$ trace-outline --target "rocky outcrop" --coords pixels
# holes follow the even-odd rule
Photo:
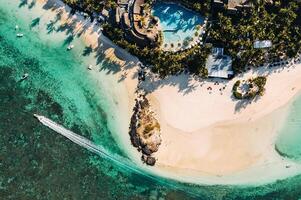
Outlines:
[[[150,156],[142,155],[142,161],[148,165],[153,166],[155,165],[156,161],[156,159],[155,158]]]
[[[154,152],[158,151],[160,145],[162,140],[160,134],[160,126],[157,120],[154,116],[154,114],[151,110],[149,102],[144,94],[140,94],[136,101],[133,111],[133,114],[131,118],[130,128],[129,132],[132,144],[140,151],[142,152],[142,161],[151,166],[155,164],[156,160],[155,158],[151,156]]]

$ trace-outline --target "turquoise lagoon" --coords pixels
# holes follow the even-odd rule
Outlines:
[[[115,76],[109,63],[104,60],[102,54],[87,53],[87,48],[78,36],[71,38],[70,31],[60,29],[55,22],[55,16],[51,15],[47,8],[41,9],[40,5],[29,2],[25,3],[15,0],[10,1],[0,0],[0,152],[0,199],[126,199],[202,199],[298,199],[301,195],[301,176],[295,177],[269,184],[257,186],[223,186],[217,185],[211,186],[181,183],[158,177],[150,178],[119,166],[117,164],[91,153],[38,123],[32,116],[32,113],[39,113],[52,119],[79,134],[85,136],[114,154],[126,157],[131,153],[128,147],[129,143],[126,138],[121,137],[127,130],[127,123],[124,119],[128,108],[120,101],[120,97],[126,97],[125,88]],[[88,64],[97,64],[97,78],[85,68]],[[24,33],[24,38],[16,38],[15,24],[21,28],[17,31]],[[19,83],[21,75],[26,72],[30,74],[29,79]],[[71,40],[75,47],[70,53],[65,50]],[[293,107],[297,111],[291,113],[298,119],[298,109]],[[301,100],[297,99],[293,105],[301,105]],[[286,154],[290,151],[288,147]]]
[[[160,25],[162,29],[163,33],[163,45],[167,44],[169,48],[172,43],[176,46],[179,43],[183,44],[184,40],[189,38],[193,38],[195,33],[197,32],[196,28],[197,25],[204,25],[204,17],[185,8],[177,4],[158,1],[158,2],[154,4],[152,14],[160,19]]]
[[[301,162],[301,97],[299,96],[294,100],[290,106],[290,113],[286,120],[284,126],[280,132],[276,142],[276,149],[280,154],[293,160],[297,162]]]

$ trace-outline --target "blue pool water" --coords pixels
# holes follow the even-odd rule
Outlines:
[[[160,19],[160,25],[162,29],[163,33],[163,45],[167,44],[169,46],[172,42],[175,46],[179,43],[182,44],[185,39],[189,37],[193,37],[196,31],[196,26],[204,24],[204,17],[179,5],[171,3],[159,2],[154,5],[153,9],[152,14]],[[173,29],[175,31],[169,31]]]

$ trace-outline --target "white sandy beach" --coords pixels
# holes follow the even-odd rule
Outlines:
[[[287,115],[291,101],[301,89],[301,65],[277,70],[264,68],[246,73],[230,81],[218,81],[220,85],[214,85],[215,80],[201,82],[187,75],[169,77],[163,80],[158,80],[150,73],[143,85],[150,93],[148,97],[161,125],[162,143],[155,156],[158,160],[155,168],[146,168],[165,176],[171,176],[186,181],[199,181],[203,183],[248,183],[259,180],[253,174],[269,177],[274,180],[300,173],[301,167],[290,162],[291,168],[287,169],[285,167],[289,162],[282,159],[274,150],[274,143],[277,137],[277,132],[281,127]],[[62,23],[74,21],[78,22],[75,31],[80,31],[81,27],[88,28],[83,35],[87,44],[94,48],[101,47],[106,57],[121,65],[121,70],[118,75],[128,89],[128,123],[130,118],[134,101],[137,82],[136,76],[138,59],[115,45],[101,34],[97,27],[87,23],[83,24],[80,16],[69,18],[63,5],[60,1],[53,0],[63,11]],[[231,90],[234,83],[237,79],[243,79],[260,75],[268,75],[265,95],[256,101],[246,105],[232,99]],[[134,161],[140,162],[139,153],[131,155]],[[207,89],[210,85],[213,89],[210,94]],[[227,86],[225,90],[219,91],[223,86]],[[38,0],[43,4],[46,0]],[[129,139],[128,135],[123,137]]]
[[[163,87],[154,90],[151,94],[152,105],[157,113],[162,127],[162,131],[163,143],[159,152],[155,155],[158,159],[158,164],[164,166],[176,166],[185,169],[189,169],[198,170],[214,174],[219,174],[223,175],[240,170],[260,161],[271,159],[271,155],[265,152],[273,152],[274,146],[274,142],[277,136],[277,132],[285,120],[290,100],[299,92],[301,85],[301,66],[296,67],[283,70],[275,73],[270,70],[258,72],[250,72],[245,74],[241,77],[235,78],[226,84],[226,88],[222,93],[218,90],[225,84],[214,85],[213,82],[205,82],[201,87],[199,82],[193,80],[189,81],[189,86],[194,88],[189,92],[185,93],[185,88],[182,92],[179,86],[168,85],[168,82],[177,82],[174,80],[164,80]],[[258,73],[263,74],[271,73],[268,77],[265,95],[256,101],[246,105],[241,105],[240,102],[232,99],[232,86],[237,79],[255,77]],[[184,82],[189,78],[184,75],[172,79],[177,79]],[[207,89],[210,85],[213,89],[212,94]]]
[[[225,175],[246,169],[255,164],[271,161],[278,156],[274,150],[274,142],[277,136],[277,132],[280,128],[286,117],[288,106],[281,107],[285,104],[275,104],[274,110],[268,107],[275,100],[272,98],[264,104],[261,100],[238,112],[235,111],[235,103],[231,99],[231,91],[226,91],[221,96],[218,90],[209,94],[207,90],[199,88],[183,97],[180,93],[176,92],[174,87],[167,86],[167,88],[158,89],[152,95],[151,101],[154,108],[158,115],[162,128],[162,132],[163,142],[158,153],[155,155],[158,159],[158,165],[164,167],[178,167],[185,170],[192,170],[214,175]],[[164,89],[169,90],[170,96],[163,96]],[[167,118],[171,112],[178,118]],[[188,96],[195,99],[197,101],[191,101]],[[181,105],[186,105],[183,111]],[[278,97],[282,97],[282,93],[280,93]],[[195,127],[194,131],[191,127]],[[172,96],[175,94],[179,96]]]

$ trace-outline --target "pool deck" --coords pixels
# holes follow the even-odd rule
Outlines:
[[[160,44],[160,36],[163,35],[163,41],[160,47],[163,51],[170,51],[174,52],[186,50],[191,48],[197,45],[202,45],[203,35],[204,35],[208,20],[205,17],[203,23],[199,24],[201,28],[195,29],[197,25],[192,29],[189,20],[197,16],[196,20],[200,20],[201,16],[196,13],[190,19],[188,12],[194,12],[181,5],[177,3],[169,2],[163,2],[159,1],[158,4],[175,5],[181,8],[179,11],[185,15],[183,21],[188,24],[190,33],[186,33],[177,22],[174,22],[172,26],[179,26],[178,29],[174,27],[170,27],[170,29],[165,29],[161,22],[159,17],[153,15],[154,11],[154,5],[150,8],[145,8],[145,0],[124,0],[122,1],[117,1],[121,3],[119,3],[115,13],[115,22],[118,26],[124,30],[126,39],[131,42],[137,44],[140,48],[149,47],[158,47],[158,44]],[[164,32],[172,34],[173,31],[179,39],[173,43],[174,42],[164,42]],[[185,40],[181,37],[184,32]],[[198,35],[195,35],[195,32],[198,32]]]
[[[173,23],[170,28],[165,28],[167,27],[162,26],[162,17],[159,17],[161,16],[153,14],[157,11],[154,10],[155,6],[153,6],[152,10],[152,14],[159,18],[159,26],[162,32],[163,32],[163,43],[161,47],[162,51],[170,51],[174,52],[186,50],[191,48],[197,45],[202,45],[203,43],[203,36],[205,32],[208,21],[206,17],[201,25],[200,23],[200,27],[197,31],[195,28],[197,25],[192,29],[199,33],[197,34],[199,35],[195,36],[195,32],[192,34],[187,34],[188,36],[192,38],[188,41],[186,41],[185,42],[186,36],[184,40],[181,36],[182,33],[177,34],[178,31],[181,31],[181,28],[173,27],[176,23]],[[168,2],[162,1],[164,2],[158,1],[157,4],[175,5],[183,9],[182,13],[185,11],[190,13],[191,12],[195,13],[195,16],[201,17],[200,15],[178,3],[168,1]],[[166,42],[166,38],[165,40],[164,37],[166,37],[166,33],[168,33],[172,34],[173,32],[175,33],[175,37],[176,37],[180,38],[180,42],[179,40],[175,40],[175,42]],[[188,15],[187,13],[184,14]],[[191,30],[188,31],[192,32]]]

